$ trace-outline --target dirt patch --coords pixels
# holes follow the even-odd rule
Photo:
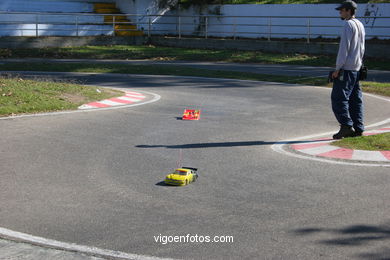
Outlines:
[[[65,93],[60,96],[60,99],[76,104],[81,104],[86,102],[86,98],[82,96],[74,94],[71,94]]]
[[[110,89],[105,88],[104,90],[100,89],[100,90],[104,91],[104,93],[115,96],[119,96],[124,95],[124,92],[118,90]]]

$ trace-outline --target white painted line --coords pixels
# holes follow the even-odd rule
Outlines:
[[[354,150],[352,158],[353,160],[372,161],[390,162],[383,154],[377,151],[368,151],[358,150]]]
[[[150,256],[141,255],[125,253],[126,252],[115,251],[86,246],[74,244],[75,243],[67,243],[55,240],[34,236],[27,234],[14,231],[0,227],[0,237],[7,239],[25,242],[35,245],[51,248],[86,254],[98,257],[113,259],[138,260],[156,260],[171,259],[169,258],[162,258]]]
[[[390,118],[386,119],[377,123],[372,124],[366,127],[366,128],[370,128],[382,126],[390,123]]]
[[[372,133],[375,134],[380,134],[390,132],[389,130],[372,130],[374,131],[365,132],[368,134]]]
[[[325,146],[315,147],[313,148],[299,149],[299,151],[304,153],[312,155],[316,155],[333,151],[341,148],[333,146],[327,145]]]
[[[377,99],[383,100],[389,102],[390,102],[390,99],[388,98],[377,95],[366,93],[364,93],[364,95],[376,98]]]

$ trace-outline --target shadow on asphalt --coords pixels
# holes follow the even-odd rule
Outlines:
[[[390,240],[390,220],[388,222],[382,225],[353,225],[338,229],[326,228],[307,228],[297,229],[292,231],[294,235],[299,236],[307,236],[316,234],[321,233],[325,233],[332,234],[336,237],[330,239],[317,241],[315,242],[322,244],[330,246],[351,247],[356,246],[363,246],[370,243],[371,244],[376,241],[385,241]],[[366,253],[360,254],[355,257],[366,259],[375,259],[379,260],[390,259],[390,247],[384,247],[371,253]]]
[[[164,181],[161,181],[157,183],[154,185],[159,186],[164,186],[171,187],[171,185],[167,185]]]
[[[332,140],[330,139],[321,139],[321,140],[299,141],[274,142],[256,141],[250,141],[232,142],[228,142],[206,143],[196,143],[192,144],[172,145],[138,145],[135,147],[140,148],[160,148],[177,149],[181,149],[204,148],[227,147],[253,146],[267,145],[282,144],[291,144],[310,143],[314,143],[327,140]]]
[[[179,187],[181,186],[169,185],[164,182],[165,181],[161,181],[155,184],[156,186],[171,187]]]

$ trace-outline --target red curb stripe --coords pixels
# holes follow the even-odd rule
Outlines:
[[[383,128],[381,129],[379,130],[381,131],[390,130],[390,128]]]
[[[379,151],[389,160],[390,160],[390,151]]]
[[[292,148],[296,150],[300,150],[305,149],[318,147],[323,146],[330,145],[327,143],[307,143],[303,144],[297,144],[291,145],[291,149]]]
[[[97,102],[93,102],[88,104],[87,105],[100,108],[111,107],[111,106]]]
[[[318,156],[325,157],[335,158],[344,159],[352,159],[353,152],[354,151],[350,149],[346,149],[342,148],[343,149],[339,149],[324,153],[320,154],[316,155]]]
[[[129,104],[133,103],[132,101],[120,99],[118,98],[112,98],[108,100],[111,101],[124,104]]]

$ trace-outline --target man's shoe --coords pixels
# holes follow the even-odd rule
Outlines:
[[[353,137],[356,137],[363,136],[363,131],[355,131]]]
[[[333,139],[340,139],[348,137],[351,137],[355,136],[355,132],[353,131],[351,126],[343,125],[341,125],[339,132],[333,135]]]

